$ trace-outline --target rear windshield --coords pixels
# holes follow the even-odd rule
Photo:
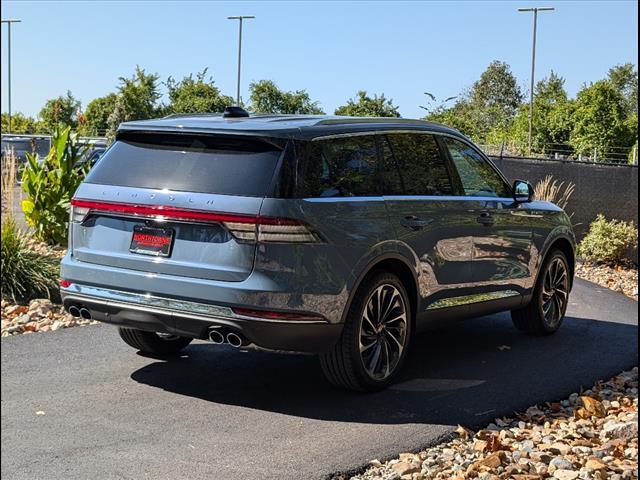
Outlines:
[[[265,142],[211,136],[152,134],[129,134],[114,143],[101,158],[100,162],[88,174],[85,182],[97,184],[204,193],[260,197],[265,195],[270,185],[281,151]]]

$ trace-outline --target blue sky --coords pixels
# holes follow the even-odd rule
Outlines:
[[[517,13],[517,7],[553,5],[557,11],[539,14],[536,74],[538,79],[554,70],[566,79],[567,90],[573,96],[583,84],[603,78],[612,65],[627,62],[637,63],[638,2],[568,2],[553,0],[542,2],[315,2],[65,1],[22,1],[2,0],[2,18],[22,18],[22,23],[13,26],[13,110],[35,115],[47,99],[64,93],[68,89],[86,105],[92,99],[114,90],[120,76],[130,76],[137,63],[148,71],[178,78],[207,67],[223,93],[235,96],[237,49],[237,23],[226,19],[230,15],[255,15],[257,19],[246,21],[243,40],[242,96],[247,99],[250,80],[273,79],[284,90],[306,89],[330,113],[361,89],[391,97],[405,117],[422,117],[426,90],[441,98],[456,95],[473,82],[494,58],[508,62],[524,90],[529,88],[532,14]],[[2,111],[6,111],[7,89],[6,24],[2,28]]]

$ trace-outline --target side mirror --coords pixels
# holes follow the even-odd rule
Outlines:
[[[532,186],[528,182],[521,180],[516,180],[513,185],[513,192],[514,200],[519,203],[526,203],[532,201],[534,196],[534,190]]]

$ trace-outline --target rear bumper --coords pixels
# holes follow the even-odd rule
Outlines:
[[[342,330],[342,324],[332,324],[322,321],[283,320],[258,319],[235,314],[229,307],[225,306],[178,300],[167,297],[155,296],[90,286],[75,283],[67,288],[61,288],[61,296],[66,311],[72,306],[83,307],[91,311],[91,318],[106,323],[148,331],[174,334],[187,337],[206,339],[211,328],[224,328],[240,334],[246,339],[248,347],[254,346],[268,350],[316,353],[327,351],[337,342]]]

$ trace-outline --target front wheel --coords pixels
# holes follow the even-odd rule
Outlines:
[[[511,312],[513,323],[518,329],[527,333],[541,335],[548,335],[556,332],[562,324],[568,304],[570,281],[568,262],[564,253],[559,250],[553,250],[545,261],[539,274],[531,302],[525,307]]]
[[[371,276],[357,291],[348,313],[341,338],[331,351],[320,356],[320,363],[324,374],[330,383],[341,388],[363,391],[373,391],[382,389],[391,383],[402,365],[408,349],[411,332],[411,308],[405,287],[397,276],[383,271]]]
[[[125,343],[134,348],[145,353],[157,355],[171,355],[176,354],[192,342],[192,338],[160,333],[149,332],[130,328],[120,327],[118,329],[120,336]]]

